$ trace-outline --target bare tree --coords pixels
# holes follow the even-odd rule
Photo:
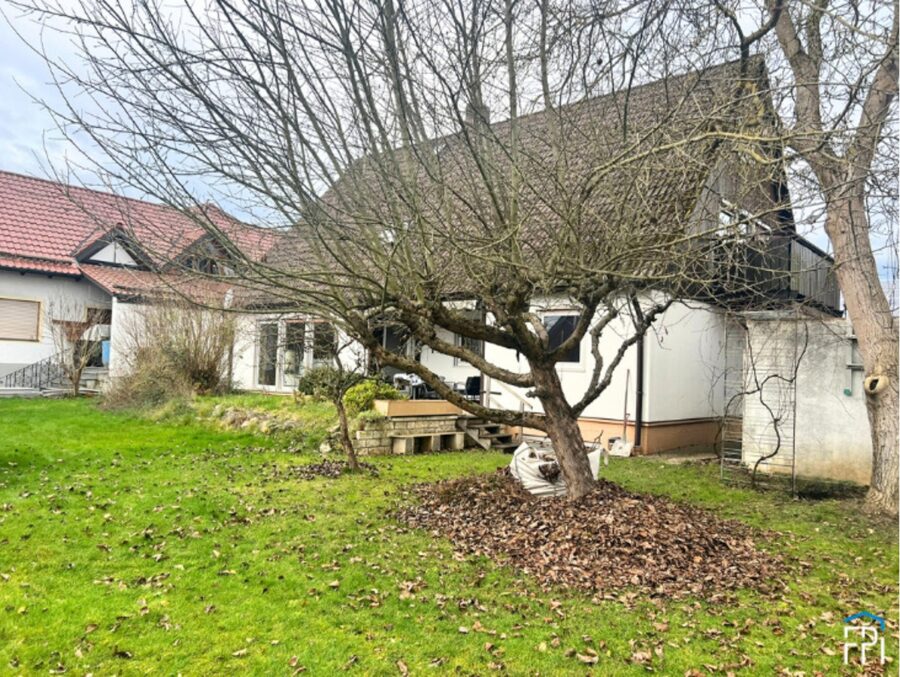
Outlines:
[[[313,394],[328,400],[334,405],[338,415],[339,425],[339,437],[342,448],[347,457],[350,470],[356,472],[361,469],[351,435],[347,409],[345,403],[345,396],[350,389],[364,381],[366,377],[366,362],[365,355],[360,353],[357,341],[345,335],[328,337],[329,345],[319,345],[319,355],[330,356],[326,365],[314,367],[301,377],[301,383],[305,382],[305,387],[310,389]]]
[[[100,359],[101,341],[91,333],[92,329],[102,322],[103,309],[86,307],[83,301],[67,297],[56,297],[50,299],[46,305],[45,320],[48,325],[58,364],[74,395],[79,396],[81,389],[82,377],[86,368]]]
[[[793,2],[786,0],[769,0],[756,8],[765,18],[762,28],[746,38],[742,26],[750,11],[739,16],[728,3],[717,3],[740,41],[742,51],[772,29],[770,69],[774,91],[778,92],[783,143],[810,174],[813,194],[806,203],[822,202],[824,227],[834,251],[836,273],[865,367],[867,403],[874,452],[872,477],[866,503],[873,511],[898,514],[898,411],[900,407],[898,392],[898,325],[879,275],[876,248],[879,216],[896,226],[897,193],[896,106],[898,79],[898,2]],[[878,214],[879,201],[887,200],[886,213]],[[778,50],[785,63],[779,65]]]
[[[243,7],[216,1],[204,12],[186,2],[176,21],[155,2],[126,7],[108,0],[38,1],[31,5],[48,25],[64,21],[82,45],[83,68],[48,59],[69,107],[57,111],[62,127],[101,152],[103,177],[178,207],[211,232],[227,238],[207,215],[196,176],[231,192],[231,201],[291,229],[291,236],[265,263],[245,258],[232,269],[249,296],[328,318],[364,345],[379,362],[418,374],[443,397],[477,416],[545,431],[554,445],[571,497],[583,496],[593,485],[577,418],[605,391],[622,359],[674,300],[684,297],[746,305],[784,283],[784,269],[769,253],[790,237],[776,137],[760,62],[747,59],[722,66],[710,39],[685,28],[666,2],[584,4],[573,1],[374,2],[262,0]],[[541,412],[524,412],[466,399],[420,362],[377,341],[375,333],[393,328],[539,400]],[[585,341],[594,359],[587,389],[574,403],[565,395],[556,366]],[[576,318],[563,336],[550,331],[544,311],[564,308]],[[99,105],[87,112],[72,96],[87,93]],[[717,218],[726,197],[735,219],[724,225]],[[498,357],[489,359],[472,344],[493,345]],[[717,14],[710,10],[693,18],[697,27]],[[600,345],[615,336],[612,350]]]

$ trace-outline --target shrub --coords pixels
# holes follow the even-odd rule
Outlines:
[[[373,379],[366,379],[348,389],[344,397],[344,402],[349,416],[354,417],[373,408],[375,399],[400,399],[405,396],[389,384]]]
[[[235,337],[235,324],[232,316],[225,313],[202,309],[178,302],[161,302],[154,305],[135,308],[132,315],[125,318],[122,356],[127,361],[127,373],[115,380],[105,395],[105,406],[112,408],[148,408],[157,407],[171,400],[189,398],[195,393],[214,394],[226,391],[229,385],[227,377],[230,351]]]
[[[320,399],[331,399],[330,393],[338,377],[337,369],[329,366],[319,366],[307,370],[299,377],[296,387],[297,392],[303,395]]]

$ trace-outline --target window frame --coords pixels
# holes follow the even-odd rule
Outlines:
[[[475,350],[471,347],[466,348],[483,358],[485,353],[485,342],[480,339],[473,339],[469,337],[465,337],[459,334],[454,333],[454,344],[458,347],[466,347],[465,345],[466,341],[474,342],[478,344],[478,350]],[[462,366],[470,366],[474,368],[474,365],[457,356],[453,356],[453,364],[455,367]]]
[[[322,320],[313,320],[308,322],[308,326],[311,332],[308,349],[309,353],[309,364],[312,369],[320,366],[333,367],[337,357],[336,353],[339,339],[337,329],[332,323]],[[317,328],[322,326],[326,327],[332,332],[332,349],[333,353],[328,361],[317,361],[316,356],[316,347],[317,343],[316,332]]]
[[[568,308],[561,308],[559,309],[549,309],[541,312],[539,316],[545,329],[549,330],[546,324],[546,318],[560,316],[574,318],[575,326],[581,314],[579,310]],[[573,361],[561,360],[557,361],[555,365],[558,369],[565,371],[585,371],[585,363],[581,341],[576,347],[578,351],[578,359]]]
[[[280,377],[280,338],[281,334],[280,323],[277,319],[269,319],[265,320],[260,320],[257,324],[257,335],[258,339],[256,343],[255,377],[254,381],[257,386],[263,388],[278,388]],[[263,365],[263,355],[264,351],[263,338],[263,331],[265,326],[274,326],[275,330],[274,357],[273,355],[272,364],[274,371],[274,383],[263,383],[261,377],[261,369]]]
[[[43,318],[44,312],[44,302],[40,299],[22,297],[4,296],[0,296],[0,301],[12,301],[33,303],[37,305],[37,317],[35,338],[16,338],[0,336],[0,341],[12,341],[22,343],[41,343],[43,334],[44,326]]]
[[[309,354],[311,349],[310,340],[311,336],[310,329],[310,319],[303,317],[291,317],[283,320],[284,332],[283,347],[283,351],[280,370],[283,386],[286,382],[288,377],[295,380],[300,378],[309,368]],[[291,325],[302,327],[301,335],[302,337],[302,350],[297,363],[298,371],[294,372],[289,372],[286,365],[288,348],[292,345],[289,341],[289,333]]]

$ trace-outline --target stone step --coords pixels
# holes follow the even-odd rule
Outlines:
[[[502,431],[487,433],[482,433],[480,436],[484,438],[495,439],[504,438],[512,438],[513,436],[511,433]]]

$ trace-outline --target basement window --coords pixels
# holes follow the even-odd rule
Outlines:
[[[569,314],[553,314],[543,316],[543,323],[549,335],[550,343],[550,349],[554,350],[559,347],[562,343],[574,333],[578,320],[579,315]],[[579,363],[581,346],[578,343],[565,352],[560,358],[559,363]]]
[[[41,306],[40,301],[0,298],[0,340],[39,341],[40,337],[40,316]]]

